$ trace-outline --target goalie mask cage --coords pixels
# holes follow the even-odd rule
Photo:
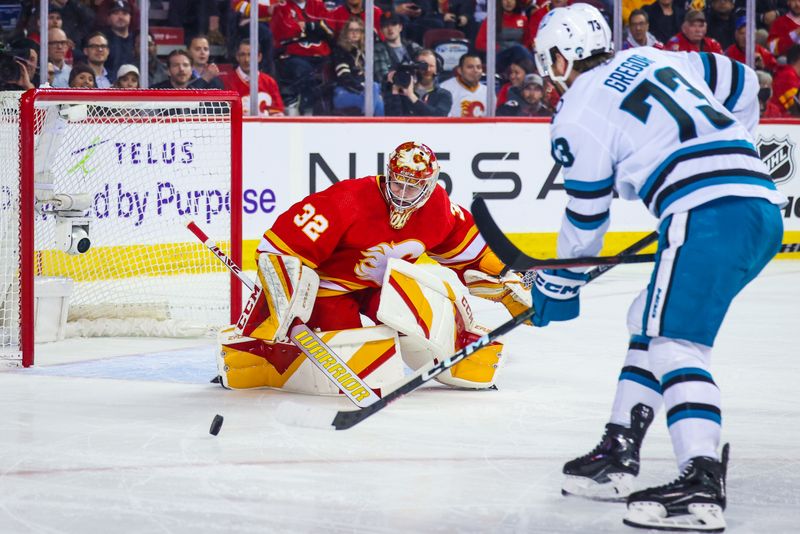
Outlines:
[[[34,356],[36,308],[35,287],[48,276],[72,281],[67,336],[134,336],[179,337],[206,333],[211,329],[237,320],[241,309],[241,283],[185,229],[185,220],[192,217],[239,265],[241,261],[241,101],[235,93],[223,91],[166,90],[44,90],[0,94],[0,365],[33,365]],[[84,254],[69,255],[57,242],[54,194],[82,195],[89,209],[77,214],[88,219],[91,248]]]

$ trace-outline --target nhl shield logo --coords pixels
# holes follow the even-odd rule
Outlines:
[[[794,160],[794,151],[795,145],[787,136],[779,139],[775,136],[767,138],[759,137],[757,148],[760,157],[766,165],[775,184],[785,183],[793,177],[795,171]]]

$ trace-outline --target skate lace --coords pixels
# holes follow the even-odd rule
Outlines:
[[[603,436],[598,444],[591,451],[584,455],[580,457],[580,460],[587,460],[596,456],[604,450],[604,444],[606,444],[609,438],[607,431]]]
[[[674,480],[670,482],[656,487],[652,489],[656,490],[661,489],[666,489],[678,484],[686,477],[693,468],[693,463],[689,462],[684,468],[678,476]]]

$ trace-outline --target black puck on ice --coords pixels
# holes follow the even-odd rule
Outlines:
[[[222,415],[216,414],[213,419],[209,431],[209,433],[216,436],[219,432],[222,426],[224,419]]]

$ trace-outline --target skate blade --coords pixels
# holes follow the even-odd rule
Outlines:
[[[599,483],[587,477],[583,477],[571,475],[567,475],[562,486],[562,495],[579,497],[591,500],[610,502],[623,502],[633,490],[633,482],[635,478],[632,474],[617,473],[608,475],[610,482],[604,483]]]
[[[628,504],[628,512],[623,520],[624,524],[633,527],[672,531],[723,532],[726,526],[722,509],[719,505],[713,504],[698,503],[688,505],[689,514],[672,516],[668,517],[665,507],[659,503],[642,501]]]

